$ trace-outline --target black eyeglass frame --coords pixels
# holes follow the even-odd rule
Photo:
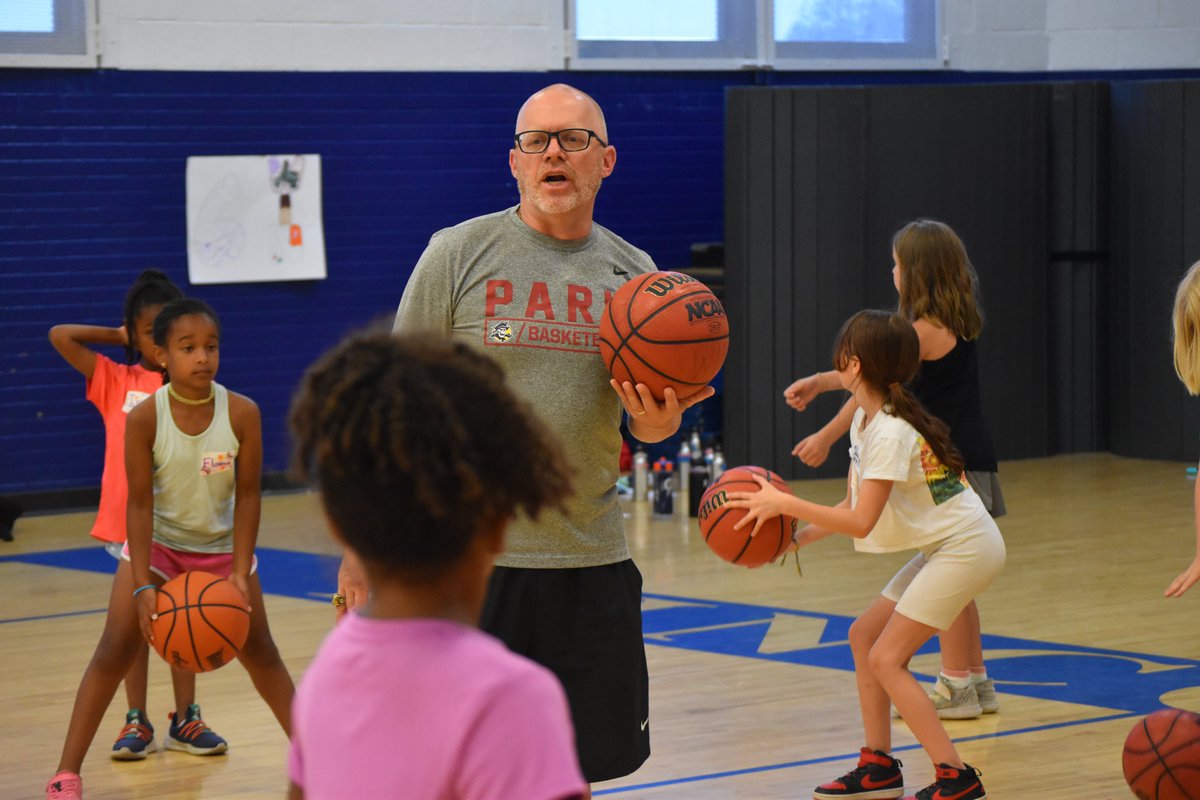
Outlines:
[[[514,144],[519,151],[526,154],[541,154],[547,151],[551,140],[557,140],[560,148],[565,152],[580,152],[588,149],[593,138],[604,147],[609,146],[594,130],[582,128],[568,128],[556,131],[536,130],[528,130],[519,132],[513,137]],[[567,149],[559,135],[568,132],[585,132],[588,136],[587,141],[583,147],[576,149]],[[521,143],[521,136],[534,133],[547,134],[546,145],[542,149],[534,151],[526,150]]]

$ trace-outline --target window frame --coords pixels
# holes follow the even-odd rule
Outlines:
[[[740,69],[762,66],[755,54],[762,51],[761,33],[764,8],[769,7],[770,0],[715,0],[718,8],[718,41],[708,42],[587,40],[581,41],[575,37],[575,7],[577,0],[567,0],[567,49],[566,68],[580,70],[618,70],[637,69],[660,70],[693,69]],[[749,52],[738,52],[743,43],[750,48]]]
[[[932,25],[926,29],[910,33],[907,41],[900,43],[831,42],[777,42],[771,30],[772,63],[776,69],[843,69],[850,70],[873,69],[919,69],[945,66],[943,27],[942,0],[905,0],[906,19],[910,20],[919,15],[932,17]]]
[[[859,71],[883,69],[927,69],[948,67],[944,34],[944,0],[905,0],[908,16],[923,10],[932,15],[932,24],[905,43],[776,42],[774,32],[774,0],[717,0],[721,41],[711,43],[656,41],[643,42],[611,41],[579,41],[575,35],[575,4],[580,0],[566,0],[566,40],[565,69],[570,70],[639,70],[662,71],[761,69],[766,70],[796,70]],[[753,41],[754,53],[737,53],[738,42],[726,41],[727,32],[736,32],[745,37],[748,25],[754,27],[748,37]]]
[[[96,38],[97,21],[96,0],[53,0],[55,31],[45,34],[0,31],[0,67],[65,68],[95,68],[99,66]],[[59,52],[65,46],[72,48],[69,52]]]

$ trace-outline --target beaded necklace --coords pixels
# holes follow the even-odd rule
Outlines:
[[[188,405],[203,405],[213,400],[215,396],[215,386],[210,383],[210,391],[208,397],[201,399],[192,399],[184,397],[175,390],[172,383],[168,383],[167,386],[169,396],[181,403]]]

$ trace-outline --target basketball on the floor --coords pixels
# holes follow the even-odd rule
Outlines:
[[[645,383],[656,399],[663,400],[665,387],[671,386],[680,400],[706,387],[721,369],[728,351],[729,329],[724,309],[710,289],[699,280],[677,272],[652,272],[632,278],[611,297],[602,315],[600,323],[600,350],[605,367],[617,382]]]
[[[788,494],[792,493],[785,481],[772,471],[757,466],[739,466],[727,470],[708,487],[701,499],[697,514],[701,534],[709,548],[723,560],[745,567],[757,567],[773,561],[780,556],[791,542],[798,520],[791,517],[780,516],[764,521],[757,535],[752,537],[753,523],[737,531],[733,527],[746,516],[746,509],[729,507],[727,493],[737,491],[756,492],[762,489],[752,476],[757,474],[769,480],[772,485]]]
[[[159,655],[171,665],[190,672],[205,672],[214,670],[236,659],[247,638],[249,630],[249,615],[245,598],[229,580],[203,571],[183,572],[157,590],[157,618],[153,621],[154,645]]]
[[[1170,707],[1153,712],[1135,724],[1126,739],[1122,759],[1123,770],[1128,785],[1140,800],[1200,800],[1200,714]]]

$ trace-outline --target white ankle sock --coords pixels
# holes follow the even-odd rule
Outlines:
[[[943,671],[940,676],[953,687],[957,689],[963,689],[972,684],[972,680],[970,676],[966,677],[955,677],[949,676]]]

